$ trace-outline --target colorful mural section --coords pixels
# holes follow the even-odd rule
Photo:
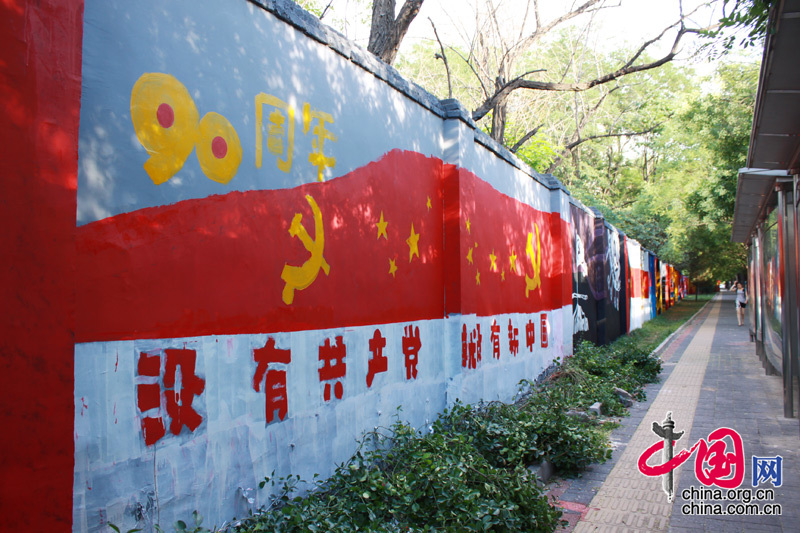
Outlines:
[[[607,292],[605,276],[605,247],[603,218],[571,202],[570,210],[574,233],[573,274],[573,325],[574,343],[584,339],[598,343],[598,326],[605,321],[605,300]]]
[[[647,271],[648,264],[642,262],[642,252],[641,245],[635,240],[626,238],[626,248],[628,260],[629,283],[628,288],[629,300],[628,311],[629,309],[628,331],[640,328],[649,317],[649,275]]]
[[[573,295],[573,343],[588,340],[598,344],[607,344],[622,335],[639,328],[645,323],[673,305],[686,295],[686,278],[670,265],[661,262],[655,254],[643,248],[639,242],[626,236],[605,220],[599,211],[589,209],[573,198],[570,207],[573,230]]]
[[[442,230],[442,161],[413,153],[394,151],[361,169],[324,183],[312,183],[292,189],[234,192],[126,213],[78,227],[79,274],[78,342],[130,339],[307,330],[443,317],[443,303],[438,290],[443,277]]]

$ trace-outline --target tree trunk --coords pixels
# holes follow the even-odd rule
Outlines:
[[[496,141],[504,145],[504,132],[506,120],[507,107],[505,98],[498,100],[493,110],[491,133],[491,137]],[[495,81],[495,89],[498,90],[504,86],[506,82],[504,76],[498,76]]]
[[[395,19],[395,0],[374,0],[373,5],[371,26],[369,39],[368,50],[386,63],[393,64],[401,43],[411,23],[417,15],[424,0],[406,0]]]
[[[492,118],[491,137],[499,143],[504,144],[504,133],[507,109],[505,102],[496,106],[493,112]]]

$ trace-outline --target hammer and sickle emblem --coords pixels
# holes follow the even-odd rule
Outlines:
[[[537,247],[535,252],[534,250],[532,241],[533,237],[533,233],[529,232],[527,237],[526,254],[530,259],[534,272],[533,278],[529,278],[526,273],[525,278],[526,285],[525,290],[526,297],[528,297],[530,292],[534,290],[541,285],[540,275],[541,261],[541,245],[538,225],[535,225]]]
[[[319,207],[311,195],[306,195],[305,197],[311,208],[314,217],[315,227],[315,239],[312,240],[302,222],[302,214],[296,212],[289,229],[289,234],[300,239],[307,251],[311,254],[309,259],[300,266],[293,266],[285,263],[281,276],[285,283],[282,295],[283,302],[289,305],[293,304],[294,290],[303,290],[312,284],[318,276],[320,268],[324,271],[325,275],[329,275],[330,267],[323,256],[324,246],[324,231],[322,217]]]

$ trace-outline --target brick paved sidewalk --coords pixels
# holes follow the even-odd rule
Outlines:
[[[765,375],[745,327],[737,327],[733,294],[720,294],[708,305],[661,350],[665,362],[660,383],[647,387],[648,401],[633,406],[631,414],[611,436],[615,448],[611,461],[603,465],[594,465],[579,479],[550,491],[560,498],[565,515],[576,532],[599,531],[715,531],[800,531],[800,483],[799,470],[800,427],[797,420],[782,418],[782,377]],[[637,468],[638,455],[658,440],[652,429],[653,421],[662,422],[668,411],[672,411],[677,430],[686,432],[676,444],[676,450],[690,447],[719,427],[733,428],[742,435],[746,467],[741,489],[752,488],[751,457],[783,456],[783,485],[775,490],[775,499],[764,503],[781,503],[782,516],[690,516],[683,513],[692,510],[682,496],[684,489],[703,487],[694,474],[695,452],[675,473],[675,501],[671,504],[662,488],[662,479],[644,477]],[[649,463],[661,464],[659,453]],[[733,451],[730,444],[725,451]]]

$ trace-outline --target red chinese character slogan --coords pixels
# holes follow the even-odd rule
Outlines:
[[[462,368],[476,369],[481,360],[481,349],[482,337],[479,324],[470,332],[468,337],[466,323],[462,327]]]
[[[492,344],[492,354],[495,359],[500,359],[500,326],[496,324],[496,320],[494,320],[490,328],[490,340]]]
[[[284,420],[288,412],[288,401],[286,385],[286,371],[273,368],[276,364],[287,365],[291,362],[291,351],[287,349],[278,349],[274,338],[270,337],[263,348],[253,350],[253,357],[257,365],[253,380],[253,386],[256,392],[260,392],[261,384],[266,380],[264,388],[266,399],[266,420],[269,425],[275,418],[275,412],[277,411],[279,420]]]
[[[366,379],[367,387],[371,387],[376,374],[388,371],[388,358],[382,353],[386,345],[386,338],[383,337],[379,329],[375,329],[373,336],[368,343],[370,351],[372,355],[368,362],[368,371]]]
[[[336,336],[336,344],[332,345],[330,339],[326,339],[324,344],[319,347],[319,360],[322,364],[318,370],[320,382],[325,382],[323,398],[326,402],[331,400],[331,382],[334,382],[333,387],[334,396],[340,400],[343,396],[343,385],[341,381],[346,376],[346,347],[343,341],[343,336]]]
[[[163,397],[166,412],[170,419],[169,430],[174,435],[179,435],[184,425],[192,432],[202,423],[202,417],[192,406],[194,397],[203,393],[206,381],[195,374],[196,351],[191,349],[164,349],[163,391],[158,379],[162,377],[161,370],[162,356],[160,352],[152,353],[140,352],[137,367],[139,377],[137,385],[137,404],[142,415],[142,427],[146,446],[153,445],[166,434],[166,427],[161,409]],[[146,415],[149,410],[151,414]]]
[[[518,328],[513,327],[511,319],[509,319],[508,329],[509,349],[512,356],[516,357],[519,351],[519,343],[518,336],[519,332]]]
[[[532,352],[535,345],[535,325],[530,319],[527,324],[525,329],[526,335],[526,347]]]
[[[406,380],[417,379],[417,372],[418,354],[421,347],[421,342],[420,338],[419,327],[409,326],[404,327],[404,335],[402,339],[402,349],[405,356]]]

